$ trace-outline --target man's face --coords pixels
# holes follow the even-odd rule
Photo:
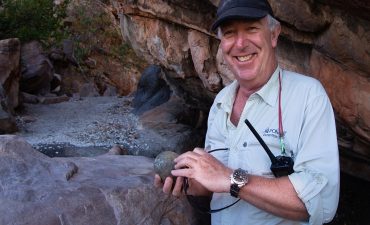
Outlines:
[[[276,31],[271,32],[268,25],[267,17],[256,21],[234,20],[226,23],[221,26],[221,31],[222,35],[221,40],[221,46],[224,58],[234,75],[241,85],[245,84],[251,87],[263,85],[270,77],[277,65],[274,50],[277,44],[277,40],[280,30],[276,28]]]

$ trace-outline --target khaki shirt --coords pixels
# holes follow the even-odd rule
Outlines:
[[[258,91],[250,96],[244,108],[238,125],[234,126],[230,121],[230,117],[238,83],[235,81],[223,89],[216,97],[209,113],[208,126],[205,144],[206,149],[228,148],[230,150],[213,152],[212,154],[226,165],[233,169],[242,168],[252,174],[271,178],[275,178],[270,170],[271,161],[260,144],[243,121],[247,118],[276,157],[281,154],[279,138],[278,115],[278,92],[279,88],[278,73],[282,74],[282,97],[281,102],[282,120],[285,136],[285,144],[288,154],[294,156],[294,173],[289,178],[295,189],[299,198],[303,201],[310,215],[310,220],[304,222],[290,221],[273,215],[257,208],[245,201],[241,200],[236,205],[217,213],[212,214],[212,225],[274,224],[322,224],[330,221],[335,215],[339,199],[339,158],[334,115],[330,101],[322,85],[315,79],[295,73],[283,70],[278,67],[269,81]],[[214,193],[211,203],[211,209],[221,208],[234,202],[237,198],[231,197],[229,193]]]

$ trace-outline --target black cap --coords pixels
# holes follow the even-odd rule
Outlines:
[[[219,27],[221,23],[231,19],[259,19],[264,17],[269,14],[273,17],[273,12],[271,6],[267,0],[221,0],[217,12],[217,16],[216,20],[213,24],[211,30],[215,31],[217,27]]]

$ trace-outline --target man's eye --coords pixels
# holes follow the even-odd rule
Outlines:
[[[258,28],[256,27],[249,27],[248,30],[252,32],[254,32],[258,30]]]
[[[229,36],[233,34],[235,32],[232,30],[227,30],[223,32],[224,37],[225,36]]]

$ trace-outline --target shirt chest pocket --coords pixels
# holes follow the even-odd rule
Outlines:
[[[274,177],[270,169],[271,161],[268,155],[260,143],[256,140],[252,140],[248,142],[246,141],[239,145],[235,147],[235,151],[231,151],[232,155],[230,158],[235,164],[236,167],[240,167],[249,171],[249,173],[261,176],[268,177]],[[279,143],[269,142],[271,141],[266,141],[266,143],[272,153],[276,156],[280,155],[280,148]]]

